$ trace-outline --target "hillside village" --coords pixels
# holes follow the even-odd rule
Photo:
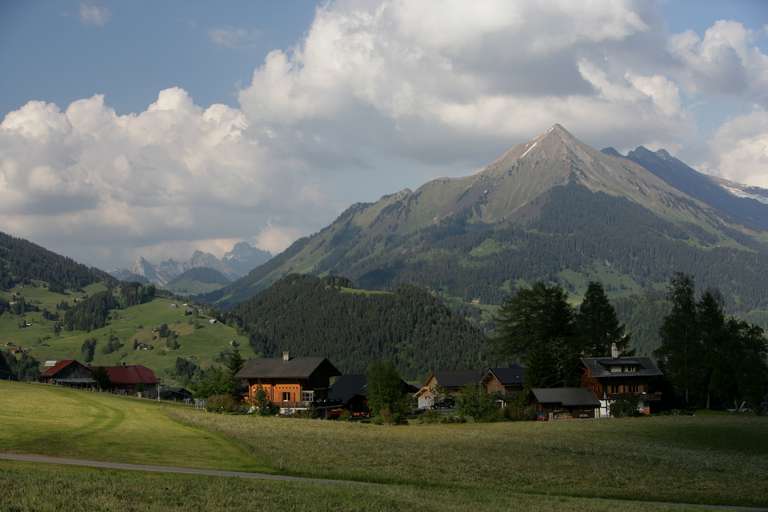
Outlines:
[[[469,392],[480,389],[499,410],[517,405],[532,407],[528,419],[540,420],[602,418],[627,414],[623,409],[617,413],[616,403],[626,402],[635,408],[628,415],[647,415],[658,411],[662,374],[649,358],[622,357],[614,344],[611,357],[582,358],[581,387],[525,388],[525,369],[522,365],[457,371],[432,371],[421,387],[399,380],[403,395],[409,397],[412,408],[409,415],[438,410],[445,415],[456,412],[457,403]],[[256,412],[266,398],[273,413],[287,416],[311,412],[315,417],[369,419],[371,415],[368,399],[368,384],[366,375],[343,375],[328,359],[320,357],[292,357],[285,351],[280,358],[260,358],[247,361],[235,375],[243,406],[250,406],[250,412]],[[47,361],[38,381],[43,383],[94,391],[99,390],[151,399],[170,399],[192,404],[192,393],[182,388],[162,386],[152,370],[140,365],[104,367],[84,365],[76,360]]]

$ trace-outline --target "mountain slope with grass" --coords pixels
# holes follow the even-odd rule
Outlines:
[[[406,190],[384,197],[377,202],[353,205],[324,230],[302,239],[243,278],[203,298],[226,309],[248,299],[288,273],[341,274],[367,289],[390,289],[404,283],[421,285],[448,299],[492,308],[521,286],[540,280],[559,282],[574,296],[582,295],[589,280],[602,280],[613,299],[643,296],[647,290],[662,290],[675,271],[691,272],[703,288],[720,288],[732,313],[757,314],[768,309],[768,231],[762,229],[766,204],[725,191],[719,183],[685,166],[685,176],[674,178],[683,162],[673,162],[676,168],[662,169],[646,159],[597,150],[581,142],[558,124],[528,143],[514,147],[480,172],[463,178],[434,180],[414,191]]]
[[[175,380],[176,359],[181,357],[203,367],[219,362],[235,346],[241,346],[244,358],[254,355],[245,338],[233,328],[213,320],[210,312],[198,306],[186,306],[166,292],[156,291],[152,285],[121,283],[105,272],[82,265],[30,242],[0,233],[0,349],[9,357],[31,356],[40,362],[72,358],[86,361],[87,357],[82,349],[86,340],[96,340],[91,363],[98,364],[143,364],[153,369],[169,383]],[[223,276],[202,271],[191,276],[201,280],[226,282]],[[160,329],[165,324],[169,335],[163,336]]]
[[[221,288],[232,282],[229,278],[217,270],[209,267],[194,267],[184,272],[165,285],[165,288],[173,293],[186,296],[207,293]]]

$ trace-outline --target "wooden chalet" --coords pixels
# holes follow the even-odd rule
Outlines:
[[[535,405],[538,419],[543,420],[569,419],[576,418],[595,418],[597,410],[600,406],[600,402],[589,389],[574,387],[563,387],[561,388],[532,388],[530,394],[530,402]]]
[[[581,358],[582,368],[581,386],[591,390],[601,402],[599,416],[610,416],[610,407],[613,402],[623,397],[632,397],[638,400],[638,411],[643,414],[650,414],[652,405],[661,401],[661,393],[656,390],[656,386],[663,374],[649,357],[620,357],[614,347],[612,357],[590,358]]]
[[[282,414],[290,414],[296,411],[308,409],[313,403],[327,400],[330,383],[330,379],[341,374],[328,359],[320,357],[291,358],[288,352],[284,352],[281,358],[258,358],[249,360],[235,376],[247,382],[248,388],[246,399],[251,403],[255,402],[258,392],[261,388],[273,404],[279,407]]]
[[[417,399],[419,409],[446,408],[452,408],[455,401],[455,397],[466,385],[478,385],[486,372],[479,370],[461,370],[459,371],[435,371],[430,374],[425,383],[418,391],[415,395]]]
[[[348,410],[353,417],[366,417],[370,416],[370,412],[367,399],[368,391],[366,375],[342,375],[336,379],[329,389],[328,401],[333,409],[334,416],[342,410]],[[401,379],[401,386],[403,394],[412,394],[419,389]]]
[[[516,397],[523,391],[525,375],[525,368],[520,365],[514,364],[509,367],[488,368],[481,380],[481,384],[488,394],[492,395],[496,398],[497,404],[501,407],[505,407],[508,402]]]
[[[146,397],[156,397],[159,382],[154,372],[150,369],[141,365],[120,365],[116,366],[103,367],[106,373],[109,378],[112,391],[120,394],[135,395],[140,395]]]
[[[48,361],[39,377],[40,382],[52,384],[83,388],[90,388],[95,386],[91,368],[73,359],[69,359],[58,361]]]

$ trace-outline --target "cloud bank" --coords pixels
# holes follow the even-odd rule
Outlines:
[[[35,100],[6,115],[0,126],[0,229],[28,237],[86,261],[108,267],[123,264],[138,253],[166,254],[196,248],[215,250],[225,240],[248,239],[271,251],[280,250],[298,236],[320,228],[351,202],[375,197],[438,175],[463,174],[493,159],[509,146],[528,139],[557,121],[591,144],[626,148],[638,145],[682,147],[697,136],[696,118],[686,105],[713,95],[740,98],[758,105],[754,114],[727,122],[711,142],[709,167],[729,178],[757,185],[766,185],[768,58],[755,44],[757,35],[735,21],[718,21],[704,33],[668,34],[655,4],[625,0],[580,3],[557,1],[529,3],[490,0],[478,3],[385,0],[381,2],[344,1],[319,8],[306,36],[291,49],[271,51],[238,93],[238,106],[198,106],[180,86],[160,91],[156,101],[141,112],[118,116],[101,94],[74,102],[65,108]],[[222,29],[208,34],[216,45],[239,46],[251,33]]]

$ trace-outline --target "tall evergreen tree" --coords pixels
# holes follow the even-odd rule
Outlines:
[[[608,356],[614,343],[622,353],[627,353],[630,338],[625,332],[625,327],[619,322],[614,308],[608,298],[601,283],[593,281],[589,284],[583,300],[576,314],[576,324],[579,334],[583,340],[584,355],[592,357]]]
[[[678,273],[672,278],[668,292],[668,297],[672,305],[672,310],[665,318],[660,330],[661,346],[656,352],[656,356],[668,380],[683,398],[686,405],[694,404],[697,392],[701,389],[702,380],[700,374],[702,350],[697,319],[697,307],[695,297],[695,287],[692,276]]]
[[[496,320],[498,328],[497,335],[494,340],[499,354],[506,357],[519,359],[527,365],[527,373],[526,384],[530,387],[537,387],[575,384],[579,377],[579,358],[581,354],[581,344],[576,333],[573,310],[567,301],[567,295],[561,287],[537,283],[531,288],[519,290],[517,294],[507,299],[500,309]]]
[[[367,400],[372,413],[383,421],[391,423],[400,423],[408,411],[408,403],[404,391],[401,378],[392,362],[384,361],[371,363],[367,373]]]

